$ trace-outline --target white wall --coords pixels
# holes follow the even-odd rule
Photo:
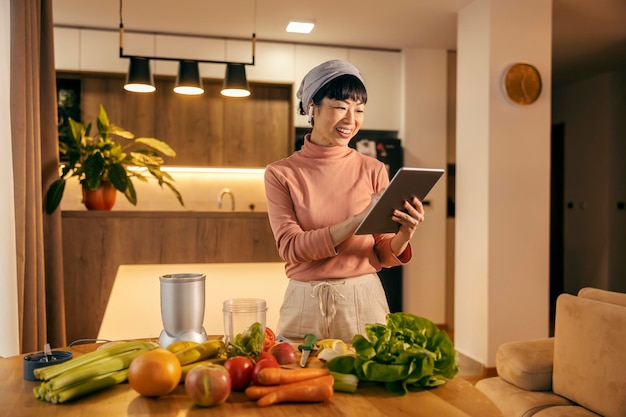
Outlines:
[[[495,366],[495,351],[506,341],[548,336],[549,306],[549,231],[551,44],[552,4],[544,0],[510,1],[476,0],[459,13],[457,85],[456,221],[455,252],[456,256],[455,345],[459,351],[487,366]],[[530,62],[538,68],[543,78],[543,91],[537,102],[527,106],[519,106],[508,101],[502,91],[501,83],[503,71],[513,62]],[[533,22],[531,31],[527,22]]]
[[[0,328],[3,334],[0,338],[0,356],[7,356],[19,354],[19,337],[16,260],[13,179],[12,148],[10,114],[10,94],[1,94],[0,99],[0,199],[0,228],[3,232],[0,236]],[[0,2],[0,91],[10,92],[10,0]]]
[[[403,129],[401,135],[403,139],[405,166],[439,168],[447,168],[447,90],[448,58],[446,50],[411,49],[403,51],[404,83]],[[430,204],[425,207],[425,221],[419,228],[412,241],[413,259],[407,266],[403,267],[403,311],[426,317],[438,324],[446,323],[445,305],[446,295],[446,247],[447,181],[444,175],[426,198]]]

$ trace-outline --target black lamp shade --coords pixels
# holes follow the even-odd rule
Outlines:
[[[150,70],[149,59],[141,57],[132,57],[130,60],[129,69],[124,87],[127,91],[138,92],[142,93],[153,92],[156,90],[153,78]]]
[[[245,66],[242,64],[227,64],[225,77],[221,94],[230,97],[245,97],[250,95],[250,91],[249,89],[245,71]]]
[[[199,66],[197,61],[183,60],[179,62],[179,66],[176,84],[174,88],[174,92],[185,95],[198,95],[204,93],[199,71]]]

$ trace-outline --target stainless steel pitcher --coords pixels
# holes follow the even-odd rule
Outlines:
[[[206,275],[197,273],[180,273],[160,276],[161,312],[164,329],[159,339],[160,343],[164,347],[177,340],[190,340],[201,342],[207,339],[203,324],[205,309],[205,287]]]

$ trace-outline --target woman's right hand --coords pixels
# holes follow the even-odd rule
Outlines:
[[[336,246],[352,236],[373,205],[375,205],[379,198],[383,190],[379,191],[381,192],[372,195],[370,203],[367,207],[359,213],[350,217],[347,219],[337,224],[330,226],[331,239],[334,245]]]

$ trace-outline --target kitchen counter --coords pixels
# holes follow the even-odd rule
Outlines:
[[[3,377],[0,381],[0,415],[26,417],[77,417],[81,416],[98,417],[146,416],[155,415],[166,417],[221,416],[254,417],[314,417],[327,416],[350,417],[358,416],[381,417],[503,417],[495,405],[470,383],[458,377],[437,388],[412,392],[404,396],[389,393],[380,384],[361,384],[355,394],[336,392],[328,402],[309,404],[280,404],[260,409],[254,401],[248,400],[242,392],[233,392],[226,403],[216,407],[204,408],[194,406],[185,393],[183,385],[179,385],[172,394],[158,398],[146,398],[139,395],[126,383],[108,389],[65,404],[56,405],[35,399],[31,390],[40,383],[22,379],[22,355],[0,359],[0,373]],[[95,344],[68,347],[76,356],[94,349]]]
[[[245,263],[165,264],[149,265],[120,265],[115,280],[98,334],[98,339],[121,340],[136,338],[158,338],[163,326],[160,309],[160,283],[159,276],[166,274],[183,273],[202,273],[206,275],[205,288],[205,312],[203,324],[207,334],[221,335],[224,329],[222,308],[223,301],[232,298],[260,298],[267,301],[266,325],[275,330],[282,301],[288,280],[285,274],[283,262],[272,262],[254,263]]]

